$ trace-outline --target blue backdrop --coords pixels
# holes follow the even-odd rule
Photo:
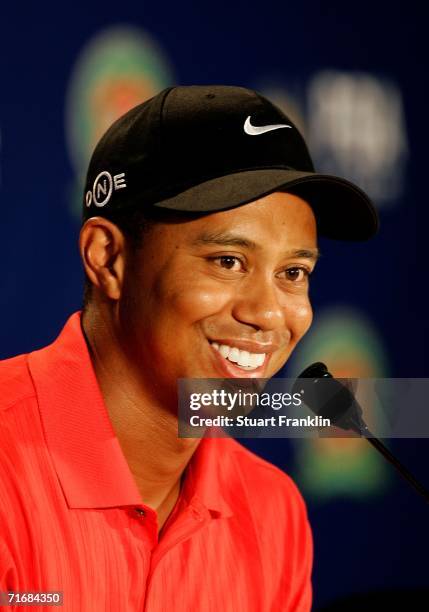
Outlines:
[[[322,259],[311,290],[316,315],[313,335],[297,351],[289,371],[296,371],[308,358],[329,356],[337,369],[358,376],[427,377],[428,371],[426,344],[428,333],[426,294],[427,225],[426,196],[427,132],[425,118],[428,76],[426,16],[417,4],[392,2],[328,3],[223,3],[197,4],[96,0],[89,6],[82,3],[3,7],[1,43],[0,186],[2,267],[0,277],[0,358],[35,349],[54,339],[70,313],[81,307],[82,275],[77,248],[79,193],[83,168],[98,133],[119,113],[137,100],[171,84],[234,84],[253,87],[271,95],[300,123],[309,140],[318,167],[360,181],[374,197],[381,216],[381,233],[369,244],[322,243]],[[427,587],[428,507],[365,446],[365,441],[322,448],[276,440],[253,440],[247,445],[294,476],[306,497],[315,540],[314,590],[316,610],[347,594],[380,589]],[[390,446],[429,487],[426,465],[429,447],[426,440],[392,440]]]

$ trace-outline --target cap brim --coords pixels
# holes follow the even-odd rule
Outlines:
[[[352,183],[339,177],[314,173],[275,168],[267,169],[247,170],[211,179],[181,192],[167,199],[157,202],[154,206],[178,211],[199,212],[221,211],[248,203],[276,191],[286,191],[300,196],[310,204],[315,214],[319,233],[328,238],[352,241],[369,240],[377,231],[379,226],[377,213],[370,199],[362,190]]]

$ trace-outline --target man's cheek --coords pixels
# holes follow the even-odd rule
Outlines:
[[[288,360],[298,343],[311,326],[313,315],[312,309],[310,303],[308,301],[288,306],[288,319],[287,323],[290,333],[290,339],[288,344],[284,351],[280,354],[275,356],[271,361],[271,365],[272,371],[269,376],[271,376],[278,372],[285,364]]]
[[[291,307],[290,314],[290,326],[295,342],[298,342],[301,337],[309,330],[313,319],[313,313],[311,305],[308,299],[296,303]]]
[[[221,310],[230,299],[229,292],[221,289],[209,287],[194,287],[191,285],[185,289],[177,292],[171,293],[169,301],[176,314],[182,316],[191,322],[200,320]]]

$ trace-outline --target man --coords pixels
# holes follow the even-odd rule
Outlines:
[[[303,501],[290,477],[230,439],[178,439],[177,382],[179,378],[271,377],[280,369],[311,324],[312,314],[308,293],[309,278],[317,260],[317,233],[350,240],[368,239],[377,229],[377,217],[367,196],[345,179],[316,175],[304,141],[288,117],[259,94],[239,87],[173,87],[128,112],[109,129],[96,147],[88,169],[80,247],[87,281],[84,312],[72,315],[59,338],[49,347],[5,361],[0,366],[1,412],[0,445],[0,591],[62,591],[65,611],[219,611],[241,612],[308,611],[311,606],[312,541]]]

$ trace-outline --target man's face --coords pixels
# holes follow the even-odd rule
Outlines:
[[[281,368],[311,324],[312,311],[309,299],[309,277],[317,258],[316,224],[312,208],[298,196],[278,192],[240,207],[177,223],[158,223],[144,238],[144,245],[127,265],[122,293],[119,304],[118,338],[131,363],[141,373],[143,385],[156,392],[175,393],[177,378],[242,378],[251,377],[270,378]]]

